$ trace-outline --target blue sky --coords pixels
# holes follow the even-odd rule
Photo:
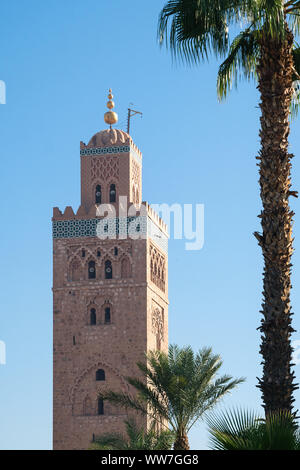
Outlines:
[[[0,449],[51,449],[52,427],[52,320],[51,223],[52,207],[79,206],[80,189],[79,142],[88,140],[97,131],[106,127],[103,118],[108,87],[113,87],[120,128],[125,128],[126,111],[130,102],[143,112],[143,117],[132,120],[132,136],[143,153],[143,199],[153,203],[205,203],[205,244],[200,252],[185,251],[184,241],[171,240],[169,247],[169,341],[182,345],[191,344],[195,350],[207,344],[224,359],[223,373],[247,377],[247,382],[223,402],[222,407],[237,405],[258,409],[261,402],[256,377],[260,376],[259,333],[255,330],[259,326],[262,283],[262,262],[260,250],[252,234],[259,226],[260,205],[256,157],[259,147],[259,97],[254,83],[244,83],[232,93],[226,103],[218,103],[216,92],[217,62],[191,68],[174,64],[168,52],[159,48],[156,38],[157,17],[165,1],[141,2],[137,0],[53,0],[46,2],[35,0],[7,0],[1,4],[0,27],[0,77],[7,85],[7,104],[0,107],[2,238],[0,339],[7,344],[7,365],[0,368]],[[294,228],[295,244],[292,303],[294,312],[295,341],[300,339],[300,305],[299,282],[300,257],[299,202],[292,199],[292,207],[296,212]],[[291,151],[298,157],[293,160],[294,190],[299,189],[300,171],[300,144],[296,137],[300,120],[292,124]],[[190,435],[192,448],[206,448],[208,444],[205,426],[200,424]],[[296,406],[300,407],[300,393],[296,392]],[[300,368],[299,364],[295,369],[299,382]]]

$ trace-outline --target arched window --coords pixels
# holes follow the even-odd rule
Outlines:
[[[104,415],[104,407],[103,400],[102,398],[98,398],[98,415]]]
[[[97,369],[96,376],[96,381],[105,381],[105,371],[103,369],[99,369],[98,371]]]
[[[106,260],[105,263],[105,279],[112,279],[112,264],[110,260]]]
[[[88,278],[91,279],[95,279],[96,277],[96,272],[95,263],[94,261],[90,261],[88,264]]]
[[[96,186],[95,195],[95,203],[97,204],[101,204],[102,195],[101,190],[101,186],[99,185]]]
[[[104,313],[105,319],[104,319],[106,324],[112,323],[111,322],[111,311],[110,307],[106,307],[104,311]]]
[[[109,202],[111,203],[115,203],[116,201],[116,188],[115,184],[111,184],[110,186],[109,197]]]
[[[114,255],[117,256],[118,256],[118,249],[116,246],[114,249]]]
[[[96,320],[96,309],[94,308],[93,307],[90,311],[90,324],[92,325],[96,325],[97,321]]]

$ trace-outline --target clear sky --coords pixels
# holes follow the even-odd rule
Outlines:
[[[53,206],[78,208],[80,195],[79,142],[88,140],[97,131],[105,127],[103,116],[108,88],[112,87],[120,120],[119,127],[125,129],[126,111],[130,102],[143,112],[143,117],[132,120],[132,136],[143,153],[143,199],[153,203],[205,203],[205,245],[199,252],[186,251],[183,241],[171,240],[169,246],[169,341],[181,345],[191,344],[195,350],[207,344],[224,359],[223,373],[247,377],[247,382],[222,403],[223,408],[239,405],[259,410],[261,402],[256,377],[260,376],[259,333],[255,330],[259,326],[262,283],[262,256],[252,233],[260,228],[257,215],[260,211],[258,176],[255,157],[259,148],[259,97],[254,83],[244,83],[222,104],[218,103],[216,92],[216,61],[194,68],[174,64],[169,54],[158,46],[156,37],[157,17],[165,1],[109,0],[4,0],[1,5],[0,26],[0,77],[7,85],[7,105],[0,105],[2,249],[0,339],[7,344],[7,365],[0,368],[0,449],[51,449],[52,429],[52,260],[51,219]],[[296,213],[294,231],[296,237],[293,274],[293,296],[295,340],[300,340],[300,257],[299,202],[291,200]],[[299,119],[292,124],[291,150],[296,156],[293,162],[294,189],[299,191],[300,167]],[[205,425],[200,425],[190,434],[193,449],[208,447]],[[300,408],[300,393],[296,392],[296,406]],[[299,364],[295,370],[300,381]]]

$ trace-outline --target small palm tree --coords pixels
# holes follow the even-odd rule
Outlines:
[[[208,422],[210,437],[210,442],[212,450],[300,450],[300,432],[295,422],[295,418],[291,414],[284,412],[269,414],[267,419],[259,418],[255,413],[241,410],[236,410],[210,416]]]
[[[290,196],[297,196],[297,192],[291,190],[291,159],[293,155],[289,153],[288,140],[290,129],[289,117],[292,104],[299,105],[299,88],[297,97],[297,86],[300,76],[300,48],[296,40],[300,32],[300,0],[168,0],[161,12],[159,24],[159,37],[161,44],[165,41],[175,56],[193,64],[204,62],[212,54],[223,61],[219,69],[217,85],[218,93],[221,99],[225,98],[232,87],[241,78],[257,80],[260,94],[261,122],[261,149],[257,158],[260,172],[260,192],[262,203],[261,219],[262,233],[254,232],[262,251],[264,259],[262,318],[260,329],[262,335],[261,352],[263,359],[263,375],[258,385],[261,391],[266,414],[281,410],[293,411],[293,391],[298,388],[294,382],[295,375],[291,368],[292,357],[291,336],[293,330],[290,298],[291,282],[291,259],[293,251],[292,220],[293,213],[290,209],[289,202]],[[231,29],[238,33],[232,41],[230,37]]]
[[[156,432],[154,425],[147,431],[138,427],[135,421],[132,418],[125,421],[126,431],[127,436],[115,433],[98,436],[93,441],[91,449],[94,450],[170,450],[174,441],[174,435],[171,431],[167,430],[159,432]]]
[[[174,450],[189,450],[189,444],[187,434],[192,427],[205,413],[213,408],[225,395],[233,390],[239,384],[245,379],[233,379],[230,375],[225,375],[215,378],[222,365],[220,356],[212,354],[211,348],[204,348],[195,355],[191,347],[180,348],[175,345],[170,345],[168,354],[158,351],[150,351],[146,356],[146,363],[139,362],[138,366],[143,376],[142,379],[128,377],[127,381],[135,390],[137,394],[133,396],[127,394],[117,393],[110,391],[101,394],[102,398],[127,409],[131,409],[148,416],[161,427],[169,425],[175,436]]]

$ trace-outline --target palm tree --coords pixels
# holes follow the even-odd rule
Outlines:
[[[257,79],[261,99],[260,103],[261,113],[261,149],[257,158],[260,172],[260,191],[263,209],[260,215],[262,228],[262,233],[254,233],[262,250],[264,260],[262,318],[260,329],[262,339],[260,351],[262,355],[263,373],[258,385],[261,391],[266,415],[279,410],[293,411],[293,391],[298,388],[294,383],[295,375],[291,370],[292,349],[291,344],[291,334],[294,330],[291,325],[291,307],[290,303],[292,240],[292,212],[289,206],[289,196],[297,196],[297,192],[291,190],[291,179],[290,175],[292,155],[288,152],[289,118],[292,101],[295,96],[293,81],[299,79],[300,69],[300,50],[294,38],[300,32],[300,0],[169,0],[161,12],[158,29],[160,42],[170,47],[174,56],[193,64],[205,61],[211,53],[224,60],[219,69],[217,84],[217,88],[220,99],[225,98],[233,84],[237,84],[240,77]],[[229,36],[229,27],[241,30],[231,42]]]
[[[212,354],[211,348],[204,348],[195,355],[190,347],[180,348],[175,345],[170,345],[168,354],[158,351],[150,351],[146,356],[146,362],[137,364],[142,374],[142,379],[128,377],[127,380],[137,393],[132,395],[117,393],[110,391],[101,394],[101,398],[128,409],[133,409],[157,423],[160,428],[169,426],[175,437],[174,450],[189,450],[189,444],[187,435],[192,426],[208,411],[212,409],[225,395],[233,390],[238,384],[244,382],[243,378],[234,380],[231,376],[225,375],[215,378],[222,364],[220,356]]]
[[[268,419],[261,419],[255,413],[241,410],[236,410],[229,412],[211,416],[208,421],[211,448],[214,450],[300,450],[300,433],[299,429],[296,425],[294,417],[286,412],[268,414]]]
[[[105,434],[95,438],[92,444],[92,450],[170,450],[174,441],[174,436],[172,432],[168,430],[157,433],[153,425],[147,432],[142,428],[138,427],[135,421],[132,418],[125,421],[126,431],[127,437],[125,437],[121,434]]]

